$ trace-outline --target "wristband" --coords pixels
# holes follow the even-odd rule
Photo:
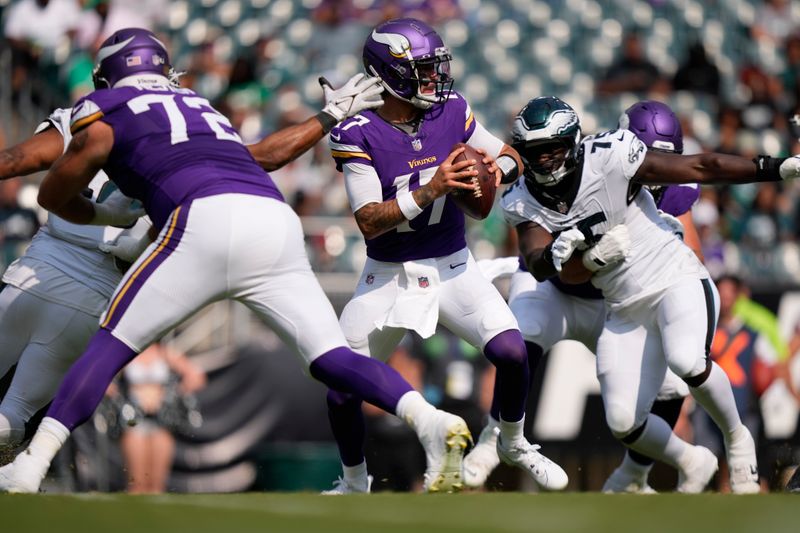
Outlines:
[[[545,247],[541,255],[541,259],[550,266],[555,269],[554,261],[553,259],[552,252],[553,240]]]
[[[412,220],[420,214],[423,210],[415,201],[411,192],[406,191],[396,196],[398,206],[408,221]]]
[[[519,174],[519,167],[516,160],[509,155],[505,154],[498,157],[495,162],[497,166],[501,171],[502,174],[501,183],[506,184],[511,183],[516,180]]]
[[[787,158],[775,158],[765,155],[759,155],[752,160],[756,165],[756,180],[761,182],[768,181],[781,181],[782,179],[779,170],[780,166]]]
[[[330,132],[339,122],[335,117],[326,112],[322,111],[316,115],[317,120],[321,123],[323,131],[326,134]]]

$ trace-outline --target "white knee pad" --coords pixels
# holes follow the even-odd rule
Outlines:
[[[668,358],[668,365],[670,370],[679,377],[683,379],[696,376],[704,372],[707,366],[707,361],[705,357],[695,357],[691,358],[683,357]]]
[[[605,405],[606,413],[606,418],[607,424],[612,433],[616,438],[621,439],[627,435],[637,427],[636,420],[636,415],[634,410],[625,405],[618,403],[613,403]]]

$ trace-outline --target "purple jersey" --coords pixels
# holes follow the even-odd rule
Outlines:
[[[663,187],[659,194],[653,194],[656,198],[656,204],[659,209],[673,216],[678,217],[690,211],[695,202],[699,199],[700,191],[698,184],[685,184],[683,185],[672,185]]]
[[[383,201],[391,200],[402,190],[412,191],[429,182],[439,166],[448,156],[456,143],[466,142],[475,130],[475,120],[466,101],[453,91],[448,100],[425,111],[421,124],[415,135],[408,134],[391,125],[372,111],[366,111],[344,122],[332,130],[330,137],[331,151],[340,172],[345,164],[356,163],[373,167],[380,180]],[[447,194],[433,202],[420,215],[373,239],[366,239],[367,255],[372,259],[388,262],[397,262],[445,256],[465,247],[464,215]]]
[[[228,193],[236,193],[264,196],[284,200],[267,173],[256,163],[227,119],[212,108],[206,99],[197,96],[193,91],[165,86],[144,89],[133,87],[97,90],[80,100],[73,109],[70,127],[73,133],[97,120],[107,123],[114,130],[114,145],[103,169],[125,195],[140,200],[155,226],[160,229],[177,206],[198,198]]]

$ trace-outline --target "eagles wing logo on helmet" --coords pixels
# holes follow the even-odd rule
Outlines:
[[[577,114],[571,110],[565,110],[555,110],[551,116],[550,122],[557,135],[563,135],[579,123]]]

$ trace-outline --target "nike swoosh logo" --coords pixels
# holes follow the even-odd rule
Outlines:
[[[331,132],[330,135],[330,137],[334,139],[335,141],[339,141],[341,137],[340,138],[340,134],[338,135],[333,132]]]
[[[467,264],[465,263],[467,262],[463,262],[455,264],[450,264],[450,269],[454,269]]]

